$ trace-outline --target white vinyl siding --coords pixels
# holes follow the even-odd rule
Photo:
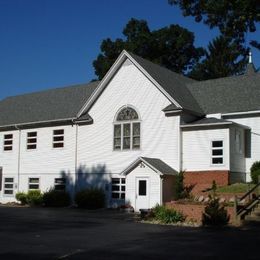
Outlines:
[[[179,126],[180,116],[166,117],[162,110],[171,103],[157,88],[153,83],[149,80],[132,64],[127,60],[112,79],[89,111],[89,115],[93,118],[94,124],[79,126],[78,157],[78,165],[84,165],[89,169],[102,165],[106,167],[106,171],[116,174],[120,174],[127,167],[140,156],[156,158],[159,158],[178,171],[180,166],[179,149]],[[115,133],[116,118],[117,113],[125,106],[130,106],[137,110],[140,120],[140,142],[138,136],[133,133],[133,147],[135,142],[137,147],[139,146],[138,141],[141,148],[121,150],[123,130],[121,128]]]
[[[183,165],[182,169],[186,171],[197,171],[220,170],[230,170],[230,159],[229,155],[230,151],[229,146],[229,131],[228,127],[223,129],[197,129],[185,131],[182,132],[183,145],[182,149],[183,157]],[[220,139],[223,143],[223,164],[212,164],[212,141],[219,141]],[[216,153],[221,151],[218,151],[220,147],[216,147]],[[220,155],[213,155],[217,157]]]

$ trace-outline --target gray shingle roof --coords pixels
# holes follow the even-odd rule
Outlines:
[[[139,157],[139,158],[129,165],[122,173],[123,174],[127,174],[129,173],[141,163],[139,162],[142,162],[150,167],[160,174],[171,175],[177,175],[178,173],[177,171],[167,164],[161,160],[157,158]]]
[[[29,123],[34,122],[50,121],[55,120],[70,119],[75,118],[78,112],[83,105],[93,92],[97,86],[99,82],[92,82],[92,83],[77,85],[61,88],[52,89],[44,91],[27,94],[11,97],[6,98],[0,102],[0,126]]]
[[[164,90],[186,110],[192,111],[198,114],[202,115],[204,114],[198,103],[192,95],[190,91],[186,86],[186,84],[196,82],[196,81],[184,76],[169,70],[151,62],[131,53],[128,53],[150,74],[153,79],[157,81]]]
[[[141,157],[143,160],[152,166],[160,172],[160,173],[168,175],[176,175],[179,173],[171,167],[160,159],[156,158]]]
[[[260,110],[260,73],[252,73],[251,68],[249,73],[239,76],[234,76],[225,78],[221,78],[212,80],[202,81],[190,84],[186,84],[194,97],[198,102],[203,110],[206,114],[240,112],[247,111]]]

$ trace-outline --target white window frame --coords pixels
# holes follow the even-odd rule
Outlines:
[[[54,129],[53,131],[52,144],[52,148],[55,149],[63,149],[65,145],[65,130],[63,129]],[[63,133],[61,134],[55,134],[55,131],[63,131]],[[56,140],[54,139],[58,137],[58,138],[62,137],[62,140]],[[60,144],[62,144],[62,146],[59,146]],[[56,145],[58,144],[59,145],[57,146],[54,145]]]
[[[3,186],[3,195],[6,196],[12,196],[13,198],[14,194],[15,186],[14,181],[14,177],[4,177]],[[6,194],[5,191],[8,190],[12,190],[12,194]],[[7,184],[12,185],[12,188],[6,188],[5,185]],[[12,181],[6,181],[6,179],[12,179]]]
[[[113,177],[115,178],[111,178],[111,199],[114,200],[123,200],[125,199],[126,187],[126,179],[121,177]],[[113,183],[113,179],[114,180],[117,179],[120,181],[117,183]],[[118,194],[118,198],[113,198],[113,194]],[[113,190],[113,186],[118,187],[119,187],[118,190]]]
[[[6,152],[12,152],[13,150],[13,140],[14,138],[13,134],[4,134],[3,139],[3,151]],[[4,142],[10,142],[11,140],[11,144],[7,144]],[[11,147],[11,149],[7,149],[6,151],[6,148],[8,148]],[[7,136],[12,136],[8,138],[7,137]]]
[[[38,177],[29,177],[28,180],[28,190],[40,190],[40,178]],[[29,181],[32,179],[38,179],[38,183],[33,182]],[[30,185],[38,185],[38,188],[30,188]]]
[[[211,157],[211,165],[214,166],[223,166],[224,164],[224,140],[222,139],[213,139],[215,140],[211,140],[210,146],[211,148],[210,152],[211,154],[210,159]],[[213,142],[222,142],[222,146],[220,147],[213,147]],[[222,163],[215,163],[213,162],[213,158],[222,158]],[[222,155],[213,155],[213,151],[216,150],[222,150]]]
[[[37,138],[38,134],[37,131],[30,131],[32,132],[27,132],[26,147],[26,149],[29,151],[38,149],[37,148]],[[28,136],[31,134],[36,134],[33,136]],[[30,142],[30,140],[34,140],[34,142]]]

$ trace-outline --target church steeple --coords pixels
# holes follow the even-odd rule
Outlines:
[[[248,62],[245,72],[246,75],[252,75],[256,73],[256,70],[252,61],[252,55],[251,51],[249,51],[248,60]]]

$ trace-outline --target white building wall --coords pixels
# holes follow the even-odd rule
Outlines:
[[[182,149],[183,161],[183,165],[182,169],[186,171],[198,171],[221,170],[230,170],[229,145],[229,129],[228,128],[224,129],[221,129],[187,130],[182,131],[182,135],[183,145]],[[223,165],[212,165],[211,160],[211,142],[215,140],[223,140],[224,144],[224,161]]]
[[[250,116],[246,117],[238,118],[233,118],[227,119],[246,126],[247,126],[251,128],[251,154],[250,158],[246,158],[245,163],[246,170],[247,176],[246,174],[246,179],[248,182],[251,181],[250,173],[250,169],[253,163],[260,160],[260,116]]]
[[[136,202],[136,194],[137,190],[136,183],[136,178],[139,177],[148,177],[148,189],[149,205],[149,209],[157,205],[155,204],[161,204],[161,182],[160,175],[152,170],[148,166],[142,167],[139,165],[132,171],[126,176],[126,203],[128,203],[131,205],[135,208]]]
[[[165,117],[163,110],[170,102],[130,61],[126,61],[113,78],[89,112],[94,121],[93,125],[79,126],[78,165],[89,168],[100,166],[106,166],[106,173],[120,174],[130,163],[136,160],[139,156],[143,156],[159,158],[177,170],[179,169],[179,116],[173,117]],[[114,119],[118,111],[125,105],[130,105],[135,107],[141,118],[141,149],[137,150],[113,151],[113,125]]]

